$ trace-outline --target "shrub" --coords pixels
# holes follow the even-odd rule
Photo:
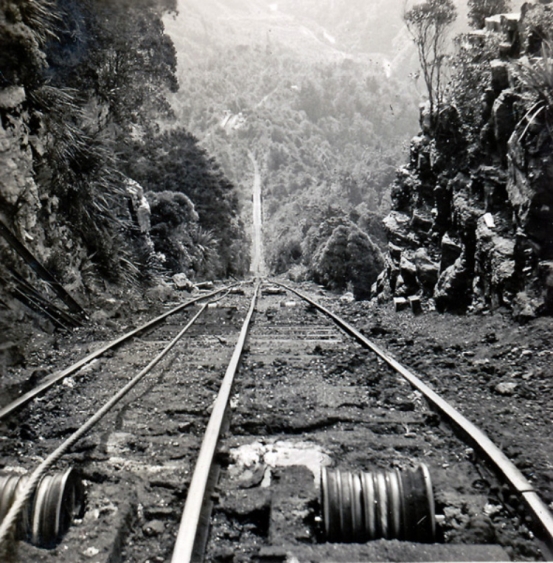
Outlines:
[[[496,14],[507,13],[510,9],[510,0],[468,0],[468,4],[469,10],[468,15],[469,23],[473,28],[482,29],[485,27],[485,20],[486,18]]]
[[[331,235],[318,249],[313,259],[312,268],[315,281],[334,289],[345,289],[350,281],[353,286],[355,297],[361,299],[369,297],[371,286],[376,280],[384,265],[383,255],[367,234],[351,223],[347,225],[340,225],[335,228]]]
[[[552,48],[549,42],[544,41],[542,45],[542,57],[531,62],[527,59],[521,60],[516,66],[517,76],[522,85],[533,94],[535,98],[535,102],[526,114],[525,119],[528,128],[542,120],[548,132],[549,136],[553,138],[553,71]]]

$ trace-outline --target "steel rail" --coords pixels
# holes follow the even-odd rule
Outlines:
[[[165,313],[112,341],[106,345],[63,370],[46,377],[44,381],[34,388],[7,405],[0,410],[0,421],[60,381],[76,372],[84,366],[105,353],[142,332],[147,329],[152,327],[169,317],[194,304],[202,300],[211,298],[218,294],[242,284],[239,282],[190,300]]]
[[[101,408],[44,460],[30,476],[24,487],[17,495],[13,504],[0,525],[0,557],[8,549],[9,539],[14,530],[18,517],[32,495],[42,477],[48,470],[63,454],[95,425],[143,379],[171,350],[199,317],[207,308],[209,304],[204,304],[201,308],[186,325],[158,355]]]
[[[4,282],[12,293],[16,294],[15,297],[22,301],[28,306],[44,314],[52,320],[56,325],[61,327],[66,330],[82,325],[83,318],[75,316],[65,311],[42,294],[10,267],[5,266],[8,276],[8,281],[0,275],[0,281]],[[27,304],[26,300],[30,301]]]
[[[85,311],[65,289],[62,285],[53,275],[50,271],[46,269],[26,247],[8,228],[0,215],[0,234],[20,256],[33,270],[39,277],[47,283],[68,308],[71,312],[83,318],[87,318]]]
[[[534,488],[518,469],[492,441],[487,435],[410,371],[345,321],[323,306],[300,292],[282,283],[271,281],[276,285],[288,290],[309,303],[329,317],[348,334],[353,337],[363,346],[370,349],[391,367],[401,375],[414,387],[423,394],[434,407],[460,430],[471,443],[476,446],[481,453],[514,490],[519,493],[540,531],[536,534],[543,541],[550,552],[548,555],[552,561],[553,545],[553,516]]]
[[[245,319],[234,351],[224,377],[207,426],[189,488],[171,561],[173,563],[187,563],[192,561],[199,524],[210,473],[226,412],[234,379],[242,353],[247,336],[250,322],[256,305],[260,285],[257,281],[249,310]]]

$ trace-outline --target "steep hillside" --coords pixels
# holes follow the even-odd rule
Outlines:
[[[129,4],[96,0],[84,3],[71,0],[7,0],[0,4],[0,326],[14,328],[14,319],[37,320],[30,312],[31,308],[43,315],[42,322],[68,327],[80,323],[83,312],[76,300],[86,307],[108,297],[104,292],[143,288],[163,275],[182,273],[194,278],[242,274],[247,258],[235,187],[223,176],[216,162],[201,149],[193,136],[177,126],[171,135],[160,135],[158,122],[175,120],[166,95],[177,90],[175,49],[163,26],[162,14],[171,4],[170,0],[138,0]],[[176,138],[181,151],[171,154],[171,165],[151,173],[152,164],[158,165],[174,146]]]
[[[318,60],[331,58],[340,59],[345,55],[323,38],[323,32],[314,25],[315,29],[303,26],[291,15],[271,10],[270,6],[262,0],[241,0],[226,2],[193,0],[179,3],[179,11],[176,17],[166,19],[166,26],[174,41],[179,57],[179,66],[182,73],[187,69],[203,63],[225,46],[252,45],[264,45],[272,41],[284,44],[298,52],[302,52],[306,60],[313,59]]]
[[[356,51],[332,36],[334,32],[317,20],[321,8],[306,16],[297,6],[258,1],[226,2],[208,1],[182,3],[177,18],[166,18],[166,24],[177,46],[180,91],[171,96],[172,105],[179,120],[203,141],[204,146],[216,155],[230,178],[242,187],[243,201],[247,209],[251,198],[252,166],[248,153],[253,154],[261,172],[264,203],[264,229],[268,260],[275,272],[297,265],[315,273],[320,262],[313,257],[340,226],[353,233],[358,228],[377,242],[383,240],[376,216],[389,205],[384,188],[392,181],[395,163],[405,155],[403,141],[416,130],[417,86],[408,75],[393,74],[390,64],[392,54]],[[319,229],[322,218],[336,220],[332,229]],[[348,277],[338,276],[330,284],[344,288]],[[356,10],[347,12],[355,20]]]
[[[412,140],[409,164],[400,169],[392,190],[393,210],[385,220],[390,242],[386,268],[374,288],[382,300],[395,295],[398,308],[407,304],[406,297],[423,295],[430,298],[439,310],[482,311],[504,307],[511,309],[517,319],[526,320],[542,313],[553,314],[553,226],[552,129],[553,117],[550,56],[553,37],[553,8],[549,5],[526,3],[521,12],[487,20],[487,32],[476,31],[462,38],[454,63],[455,73],[446,106],[431,124],[427,109],[421,115],[421,133]]]

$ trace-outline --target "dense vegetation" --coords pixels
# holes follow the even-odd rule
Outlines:
[[[273,272],[282,273],[294,266],[295,274],[319,280],[332,287],[345,288],[350,281],[357,295],[365,295],[382,263],[376,244],[384,242],[379,220],[388,209],[387,187],[393,179],[397,162],[404,156],[406,138],[413,132],[416,102],[412,85],[386,76],[380,65],[345,57],[324,61],[303,59],[290,49],[269,38],[265,44],[225,46],[181,75],[182,91],[172,97],[176,113],[185,125],[204,139],[204,146],[218,155],[227,173],[241,186],[244,194],[251,194],[251,156],[260,166],[263,188],[266,261]],[[331,268],[327,259],[329,246],[343,235],[342,226],[352,232],[363,232],[369,239],[366,245],[377,258],[368,278],[361,282],[362,274],[351,275],[361,258],[363,244],[352,247],[352,256],[345,268]]]
[[[177,6],[172,0],[142,0],[107,2],[103,0],[2,0],[0,7],[0,84],[2,135],[9,141],[0,157],[7,161],[20,160],[17,171],[5,178],[0,189],[0,207],[9,226],[24,239],[55,274],[78,290],[92,289],[93,278],[131,282],[150,277],[154,271],[185,272],[193,277],[238,274],[244,270],[244,260],[234,260],[241,253],[244,238],[234,186],[223,176],[217,164],[198,147],[195,139],[183,129],[173,129],[174,115],[166,97],[177,90],[176,55],[172,41],[165,33],[162,15]],[[170,234],[176,247],[188,249],[177,258],[167,250],[162,217],[158,217],[159,195],[154,198],[151,233],[139,228],[134,217],[128,181],[139,180],[145,191],[163,192],[167,201],[181,202],[179,195],[186,196],[190,207],[177,205],[174,210],[179,228]],[[161,120],[173,130],[161,134]]]
[[[152,191],[147,194],[152,206],[152,233],[157,249],[167,256],[171,271],[182,271],[193,276],[208,278],[240,275],[248,269],[248,253],[244,251],[246,243],[242,221],[239,216],[238,197],[234,185],[227,180],[214,160],[199,146],[196,138],[182,128],[175,128],[157,136],[143,139],[134,143],[129,143],[128,175]]]

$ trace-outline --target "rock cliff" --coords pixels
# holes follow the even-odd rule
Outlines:
[[[457,44],[464,53],[464,64],[456,72],[482,76],[478,91],[464,92],[462,79],[452,83],[459,91],[452,91],[435,128],[430,128],[427,107],[421,106],[420,120],[421,132],[411,142],[409,163],[398,171],[392,190],[392,211],[384,221],[390,243],[386,267],[373,287],[373,293],[379,300],[420,295],[433,300],[437,309],[443,311],[482,310],[506,305],[520,320],[553,312],[553,164],[551,66],[548,38],[553,26],[553,5],[526,3],[519,14],[508,14],[487,19],[485,30],[464,35]]]

